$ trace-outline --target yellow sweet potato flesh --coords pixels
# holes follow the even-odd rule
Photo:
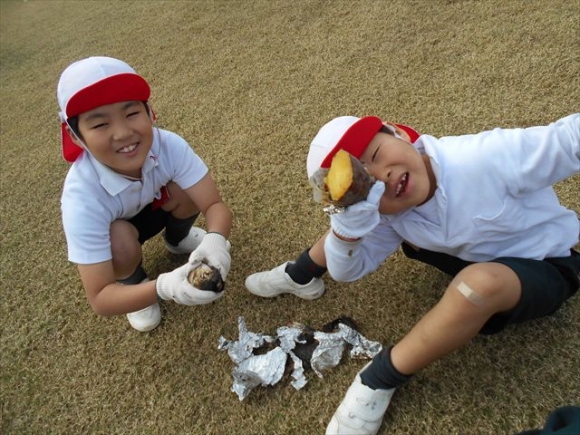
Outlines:
[[[325,183],[328,188],[331,201],[339,201],[345,194],[353,183],[353,168],[350,154],[343,150],[339,150],[332,160],[328,174],[325,179]]]
[[[325,186],[328,191],[330,203],[339,206],[346,207],[366,199],[371,188],[374,182],[374,178],[368,173],[360,161],[344,150],[339,150],[332,160],[331,165],[324,180]]]

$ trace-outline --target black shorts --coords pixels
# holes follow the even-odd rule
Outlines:
[[[562,304],[577,292],[580,287],[580,254],[572,249],[570,257],[548,258],[541,260],[536,260],[508,257],[502,257],[490,261],[503,264],[514,271],[520,280],[522,289],[520,301],[514,309],[506,313],[499,313],[491,317],[479,332],[483,334],[494,334],[503,330],[506,326],[549,315],[556,311]],[[402,248],[405,255],[410,258],[429,264],[450,275],[454,276],[465,267],[473,263],[445,254],[422,249],[416,250],[404,242]]]
[[[127,220],[138,230],[139,236],[139,243],[141,244],[158,234],[166,227],[170,212],[165,211],[159,207],[154,207],[154,203],[150,203],[134,217]]]

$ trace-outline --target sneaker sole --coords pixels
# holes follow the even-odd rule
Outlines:
[[[160,322],[159,322],[156,324],[148,326],[144,328],[138,328],[134,326],[135,325],[130,322],[132,321],[129,321],[131,327],[137,331],[140,332],[149,332],[153,330],[159,326]]]
[[[303,293],[291,291],[287,291],[283,290],[275,293],[262,294],[251,289],[246,280],[245,285],[248,291],[253,294],[260,297],[268,298],[272,298],[284,295],[285,294],[290,294],[305,300],[314,300],[319,298],[323,295],[325,290],[323,286],[322,290],[314,293]]]
[[[156,328],[161,322],[162,317],[160,309],[160,307],[157,308],[157,309],[159,313],[159,318],[155,321],[149,324],[141,325],[142,324],[137,324],[131,320],[130,315],[134,313],[127,313],[126,317],[131,327],[136,330],[140,332],[149,332]]]

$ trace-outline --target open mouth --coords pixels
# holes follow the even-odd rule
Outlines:
[[[127,146],[126,146],[118,150],[117,152],[123,154],[131,153],[133,151],[137,148],[137,144],[132,144]]]
[[[396,188],[395,192],[395,196],[398,197],[405,192],[407,186],[408,176],[408,172],[406,172],[401,178],[401,179]]]

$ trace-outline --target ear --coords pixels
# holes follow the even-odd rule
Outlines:
[[[407,132],[394,123],[387,121],[383,123],[387,125],[390,127],[394,130],[395,137],[402,139],[410,143],[412,143],[411,138]]]
[[[67,124],[65,128],[67,133],[71,139],[75,144],[76,145],[84,149],[84,144],[82,141]]]
[[[156,115],[151,106],[149,102],[147,102],[145,103],[147,111],[149,117],[153,123],[156,121]]]

